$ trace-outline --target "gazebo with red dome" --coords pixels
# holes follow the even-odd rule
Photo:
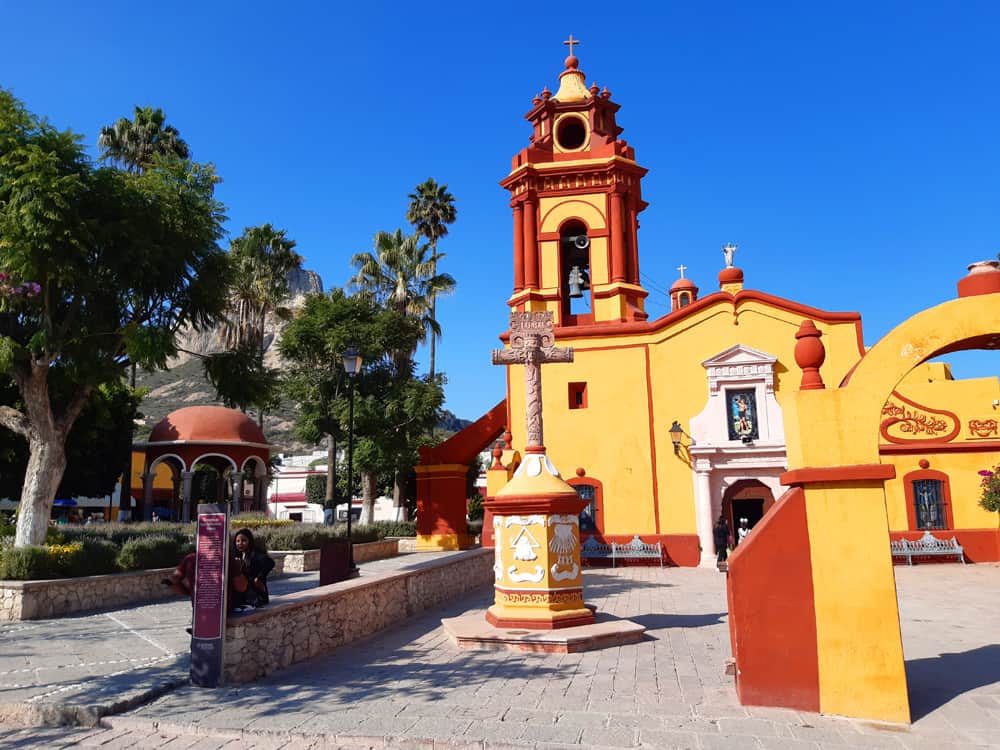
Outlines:
[[[154,427],[147,441],[135,445],[146,452],[141,513],[143,520],[150,520],[153,512],[153,487],[158,465],[162,463],[170,467],[174,482],[171,510],[173,517],[188,521],[197,502],[205,498],[192,498],[192,481],[199,466],[210,466],[218,476],[217,498],[225,498],[232,512],[264,510],[270,452],[273,446],[269,445],[260,427],[243,412],[218,406],[191,406],[170,413]],[[253,491],[245,494],[248,479]]]

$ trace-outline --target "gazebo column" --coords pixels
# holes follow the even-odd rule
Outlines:
[[[716,567],[716,562],[713,529],[711,487],[711,462],[706,459],[697,459],[695,463],[695,472],[696,520],[701,552],[700,567]]]
[[[231,489],[231,497],[230,516],[235,515],[241,511],[241,507],[244,480],[242,472],[232,472],[230,477]]]
[[[187,522],[191,520],[191,505],[192,483],[194,472],[190,471],[183,471],[181,474],[181,487],[182,521]]]
[[[141,520],[146,521],[151,521],[152,517],[153,497],[153,490],[156,473],[153,471],[148,471],[142,475],[143,485],[143,497],[142,506],[140,509]]]

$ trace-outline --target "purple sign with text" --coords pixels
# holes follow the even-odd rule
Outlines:
[[[198,512],[195,583],[193,600],[194,612],[192,635],[191,670],[192,684],[204,687],[216,687],[220,684],[222,669],[222,654],[226,609],[226,582],[228,555],[228,519],[223,507],[211,505],[199,505]]]

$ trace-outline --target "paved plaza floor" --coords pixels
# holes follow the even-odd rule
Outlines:
[[[101,728],[0,728],[0,748],[162,747],[166,750],[390,748],[508,749],[565,750],[569,748],[775,748],[1000,748],[1000,565],[930,564],[896,568],[904,645],[914,724],[903,726],[769,708],[742,708],[723,666],[730,654],[724,576],[712,570],[668,568],[591,569],[585,574],[585,597],[603,612],[642,623],[649,631],[645,642],[597,651],[564,655],[493,651],[458,651],[444,635],[439,619],[486,608],[492,600],[489,588],[333,654],[278,673],[251,685],[213,690],[178,687],[139,707],[104,719]],[[82,703],[107,680],[122,680],[123,673],[163,670],[165,680],[184,678],[186,603],[172,602],[106,614],[3,626],[0,696],[39,694],[72,684]],[[77,679],[45,678],[69,665]],[[309,585],[304,577],[284,585]],[[25,694],[27,682],[42,692]],[[8,666],[20,659],[22,674]],[[136,688],[117,683],[120,693]]]

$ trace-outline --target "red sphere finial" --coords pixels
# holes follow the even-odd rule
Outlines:
[[[579,66],[579,60],[575,55],[571,55],[564,59],[566,60],[564,62],[567,70],[576,70]]]

